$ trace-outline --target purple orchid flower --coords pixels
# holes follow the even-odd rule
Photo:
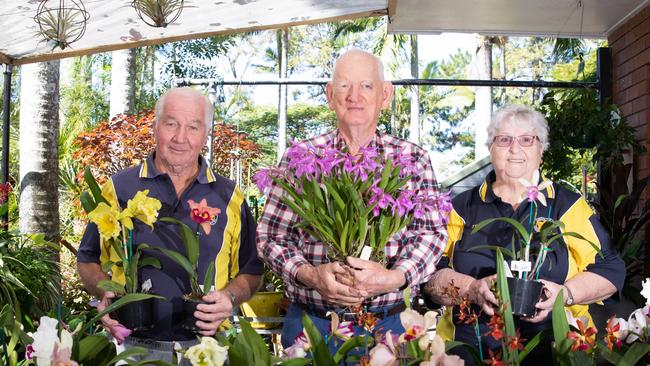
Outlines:
[[[393,166],[400,166],[400,179],[408,176],[412,176],[418,173],[418,169],[415,163],[416,159],[412,156],[407,154],[396,153],[391,155],[391,159],[393,163]]]
[[[399,195],[393,207],[393,214],[397,213],[399,217],[403,217],[408,214],[413,210],[414,206],[413,197],[415,196],[415,192],[409,189],[400,191]]]
[[[375,185],[372,185],[369,190],[371,194],[370,198],[367,205],[375,205],[373,209],[373,214],[375,217],[379,216],[380,210],[385,209],[392,205],[393,207],[395,204],[395,199],[385,192],[382,189]]]
[[[283,173],[282,169],[276,168],[262,168],[253,176],[253,180],[256,184],[260,192],[267,194],[271,187],[275,178],[282,177]]]

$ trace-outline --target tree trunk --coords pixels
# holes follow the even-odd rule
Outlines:
[[[485,144],[487,137],[487,126],[490,120],[492,112],[492,87],[477,87],[475,95],[475,159],[478,160],[489,154],[488,148]],[[477,74],[479,80],[492,80],[492,45],[489,37],[483,36],[477,38],[478,44],[476,56]]]
[[[20,216],[19,223],[21,233],[42,233],[48,241],[58,242],[60,235],[59,229],[58,178],[59,93],[59,60],[25,65],[21,66],[21,94],[19,140],[20,164],[20,197],[19,208]]]
[[[277,162],[280,162],[287,145],[286,128],[287,130],[287,84],[279,85],[278,110],[278,130],[277,153]],[[289,40],[289,32],[288,28],[277,30],[278,67],[280,78],[287,78],[287,71]]]
[[[410,129],[409,140],[415,144],[419,144],[421,139],[420,134],[419,104],[419,86],[413,84],[410,88]],[[418,42],[417,35],[410,35],[410,49],[411,75],[413,79],[419,79],[418,60]]]
[[[117,115],[126,113],[131,114],[135,112],[135,70],[136,48],[131,49],[112,51],[111,85],[110,102],[110,109],[109,118],[111,119]]]

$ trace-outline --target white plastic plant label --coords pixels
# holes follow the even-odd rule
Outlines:
[[[365,260],[369,260],[371,255],[372,250],[371,247],[366,245],[366,246],[363,247],[360,256],[360,258]]]
[[[532,268],[532,263],[529,261],[511,261],[511,265],[510,267],[512,271],[521,272],[530,272]]]
[[[506,277],[512,278],[513,277],[514,277],[510,269],[510,267],[505,259],[503,261]]]

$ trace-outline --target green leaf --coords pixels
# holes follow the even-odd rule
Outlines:
[[[311,319],[307,314],[303,313],[302,318],[304,329],[312,347],[313,363],[314,366],[336,366],[336,365],[322,336],[318,329],[316,328]]]
[[[215,280],[215,265],[214,261],[211,261],[206,271],[204,278],[203,290],[203,294],[208,294],[214,284]]]
[[[630,347],[627,351],[623,356],[618,364],[620,366],[632,366],[637,364],[641,359],[643,357],[650,351],[650,344],[645,343],[635,342]]]
[[[91,195],[88,191],[83,191],[80,197],[80,200],[82,207],[86,213],[87,214],[91,212],[96,208],[97,204],[94,200]]]
[[[549,334],[550,336],[551,330],[548,330],[548,329],[543,331],[536,334],[532,339],[527,342],[525,348],[519,355],[519,363],[523,362],[523,361],[528,354],[537,346],[538,346],[542,338],[546,338]]]
[[[364,348],[366,347],[371,348],[374,343],[374,339],[371,337],[363,335],[365,336],[356,336],[352,337],[343,343],[336,353],[333,357],[333,362],[337,365],[341,364],[346,358],[348,353],[352,350],[356,348]]]
[[[564,298],[563,294],[564,290],[562,288],[557,296],[552,311],[552,318],[553,332],[555,343],[556,354],[563,358],[568,357],[571,345],[571,341],[566,338],[570,328],[566,317],[563,300]]]
[[[120,295],[125,293],[125,289],[124,285],[121,284],[111,280],[102,280],[97,283],[97,287],[103,290],[104,291],[109,291],[113,292],[117,295]]]
[[[138,356],[145,356],[149,354],[149,352],[146,348],[142,347],[129,347],[113,358],[108,364],[112,364],[111,365],[120,361],[128,359],[129,357]]]
[[[145,257],[141,259],[140,259],[138,264],[138,268],[141,268],[146,266],[150,266],[159,269],[161,269],[161,264],[158,258],[152,257]]]
[[[181,266],[187,273],[191,275],[195,275],[195,271],[193,266],[187,258],[181,254],[175,251],[164,248],[160,248],[156,247],[157,248],[152,248],[161,252]]]
[[[84,180],[89,188],[95,203],[98,204],[102,202],[108,203],[106,200],[101,193],[101,189],[97,183],[89,167],[88,166],[84,168]]]
[[[493,218],[484,220],[475,225],[472,230],[472,233],[476,233],[486,226],[496,221],[500,221],[505,222],[509,224],[517,231],[524,242],[528,242],[529,233],[520,222],[511,218],[501,217]]]
[[[108,365],[110,360],[116,356],[116,352],[114,344],[108,340],[107,336],[101,335],[90,335],[80,340],[78,344],[78,360],[80,364],[93,365]]]
[[[183,222],[177,219],[170,217],[159,218],[159,221],[173,223],[177,223],[180,227],[180,231],[181,237],[185,246],[186,252],[186,257],[193,267],[198,263],[199,253],[199,241],[197,237],[195,232],[187,225]]]
[[[496,253],[497,277],[497,287],[498,295],[500,298],[500,302],[504,307],[503,314],[505,325],[505,334],[509,337],[514,337],[516,334],[509,293],[507,279],[505,272],[504,261],[503,255],[501,250],[497,248]],[[504,355],[504,359],[511,359],[515,360],[518,359],[518,350],[510,351],[508,347],[503,348]]]

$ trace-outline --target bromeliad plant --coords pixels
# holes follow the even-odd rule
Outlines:
[[[532,183],[520,178],[520,183],[526,187],[526,193],[521,197],[531,203],[528,218],[528,229],[520,222],[514,219],[506,217],[501,217],[486,219],[473,226],[472,233],[476,233],[496,221],[505,222],[514,228],[520,244],[518,250],[515,246],[515,238],[513,238],[511,249],[492,245],[474,247],[474,250],[487,248],[494,249],[499,249],[506,255],[512,259],[511,266],[512,270],[518,272],[518,279],[537,280],[552,243],[566,236],[577,238],[590,244],[598,254],[602,255],[598,246],[594,243],[578,233],[565,231],[565,224],[561,221],[538,217],[538,203],[544,206],[548,205],[545,196],[540,192],[552,185],[552,181],[544,179],[538,185],[539,177],[539,171],[535,171]],[[533,243],[539,237],[539,246],[534,248]]]
[[[381,262],[385,261],[384,247],[390,238],[410,223],[414,218],[419,219],[432,212],[439,220],[446,220],[445,213],[452,209],[448,195],[439,195],[425,189],[418,192],[405,187],[417,169],[413,156],[397,154],[386,159],[373,147],[361,148],[357,156],[331,147],[312,147],[297,143],[287,149],[287,167],[262,169],[254,177],[261,192],[268,192],[274,182],[284,190],[283,200],[302,220],[297,226],[329,246],[328,256],[334,260],[344,260],[346,256],[363,257],[362,250],[366,245],[371,249],[370,259]]]
[[[89,186],[89,191],[84,192],[81,197],[82,206],[87,213],[89,220],[97,225],[104,253],[110,253],[110,259],[103,264],[103,271],[113,273],[112,280],[103,280],[98,283],[98,287],[106,291],[112,291],[118,296],[128,293],[147,292],[149,286],[140,289],[138,279],[138,269],[146,265],[160,268],[160,262],[155,258],[142,256],[144,249],[153,249],[150,245],[142,243],[136,246],[133,242],[133,220],[137,219],[149,226],[153,229],[153,225],[157,218],[161,205],[160,201],[154,198],[148,197],[148,190],[137,192],[133,198],[128,200],[126,209],[122,209],[114,196],[107,191],[108,184],[100,188],[91,173],[89,167],[85,169],[84,179]]]
[[[192,200],[187,200],[190,207],[190,218],[197,224],[194,231],[185,223],[175,218],[169,217],[161,218],[160,221],[176,224],[180,226],[180,230],[181,238],[184,244],[186,254],[184,256],[176,251],[164,248],[155,248],[176,262],[187,272],[189,276],[191,292],[185,296],[186,299],[199,300],[211,290],[215,280],[215,265],[213,260],[209,265],[204,276],[204,283],[201,287],[199,283],[198,265],[200,254],[200,241],[201,229],[208,236],[212,225],[216,224],[221,209],[208,206],[205,198],[198,203]]]

